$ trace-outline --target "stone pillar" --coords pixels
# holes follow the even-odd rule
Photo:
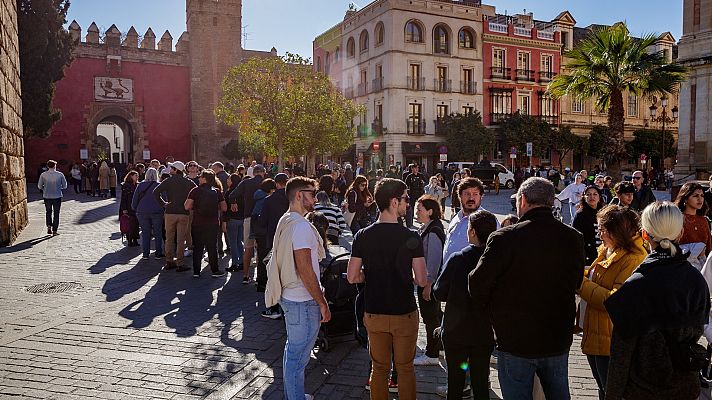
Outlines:
[[[27,194],[24,167],[24,151],[21,112],[21,95],[18,32],[16,6],[16,0],[0,0],[0,14],[10,18],[0,18],[0,32],[6,32],[5,40],[0,41],[0,53],[4,62],[0,64],[0,246],[5,246],[11,244],[27,224]]]

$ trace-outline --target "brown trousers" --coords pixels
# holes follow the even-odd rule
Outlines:
[[[176,266],[184,266],[184,252],[186,245],[186,238],[190,229],[189,222],[189,215],[177,214],[165,214],[164,220],[165,224],[166,237],[165,244],[166,262],[171,263],[175,262]]]
[[[371,400],[385,400],[389,398],[388,391],[388,383],[393,355],[396,370],[398,374],[398,394],[400,400],[416,400],[416,382],[413,362],[416,352],[419,321],[417,310],[410,313],[401,315],[365,314],[364,323],[368,331],[369,351],[372,360],[371,383]]]

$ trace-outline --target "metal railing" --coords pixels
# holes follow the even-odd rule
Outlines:
[[[552,31],[537,31],[537,37],[538,39],[549,40],[554,40],[554,32]]]
[[[491,67],[491,78],[511,80],[511,68],[499,67]]]
[[[346,87],[344,91],[344,97],[348,99],[352,99],[354,96],[354,92],[353,87]]]
[[[435,120],[434,121],[435,131],[435,135],[438,136],[443,136],[447,135],[446,128],[446,126],[443,119],[439,118]]]
[[[452,90],[452,81],[447,79],[434,79],[434,83],[433,86],[435,91],[438,92],[451,92]]]
[[[419,119],[410,118],[406,120],[407,134],[426,134],[426,122]]]
[[[415,90],[425,90],[425,78],[421,77],[414,77],[408,76],[407,79],[406,85],[408,89]]]
[[[548,82],[552,80],[557,74],[556,72],[548,71],[540,71],[539,74],[539,81],[542,82]]]
[[[383,77],[379,77],[372,80],[372,91],[374,92],[378,91],[383,90],[384,86],[384,79]]]
[[[514,35],[526,37],[531,37],[531,29],[529,28],[519,27],[515,26],[514,29]]]
[[[516,72],[516,79],[520,81],[529,81],[533,82],[535,80],[534,77],[534,72],[533,70],[525,69],[517,69]]]
[[[460,84],[460,92],[464,94],[476,94],[477,86],[476,87],[476,82],[472,81],[461,81]]]
[[[536,116],[541,120],[546,122],[551,125],[558,125],[559,123],[559,116],[557,115],[540,115]]]
[[[363,82],[365,83],[360,83],[358,86],[358,96],[365,96],[368,92],[367,83]]]
[[[511,117],[512,113],[490,113],[490,124],[498,124],[510,117]]]
[[[371,125],[371,129],[373,133],[381,137],[384,133],[384,128],[382,122],[377,119],[373,121]]]
[[[489,26],[489,30],[493,32],[504,33],[508,33],[508,27],[507,25],[490,22],[488,25]]]

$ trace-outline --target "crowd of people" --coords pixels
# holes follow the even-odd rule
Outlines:
[[[703,334],[712,341],[709,327],[712,235],[707,215],[711,192],[692,182],[684,184],[674,202],[657,202],[640,171],[611,188],[605,176],[579,171],[560,193],[549,177],[529,177],[519,183],[516,195],[517,216],[508,216],[501,222],[481,205],[485,190],[483,183],[465,170],[426,178],[415,164],[399,177],[394,169],[364,175],[361,166],[323,166],[315,179],[255,163],[227,167],[219,160],[203,168],[196,162],[171,161],[132,165],[124,174],[118,213],[133,222],[126,241],[129,246],[141,246],[143,258],[165,259],[164,271],[193,271],[193,278],[201,278],[205,253],[214,279],[242,271],[242,284],[256,283],[256,290],[265,296],[264,318],[285,319],[287,337],[283,359],[284,396],[288,399],[311,399],[304,389],[304,372],[321,326],[332,318],[322,285],[320,262],[330,256],[328,245],[353,238],[346,280],[360,287],[371,368],[367,383],[372,399],[388,399],[388,391],[397,391],[400,399],[416,399],[416,367],[439,364],[442,350],[448,375],[447,385],[437,391],[450,400],[472,395],[476,399],[489,399],[489,357],[496,355],[499,382],[505,399],[531,399],[536,376],[547,399],[569,399],[568,356],[577,332],[602,399],[696,399],[700,391],[699,371],[705,363],[706,350],[697,344]],[[46,200],[48,233],[57,233],[59,208],[67,182],[50,159],[37,184]],[[568,199],[574,217],[570,227],[553,216],[555,198]],[[422,355],[417,355],[418,330],[421,318],[426,330],[426,346]],[[452,198],[453,217],[446,222],[443,198]],[[229,252],[228,270],[221,270],[219,259]],[[256,279],[251,264],[256,256]],[[185,260],[192,256],[192,269]]]

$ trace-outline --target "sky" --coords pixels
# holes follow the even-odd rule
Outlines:
[[[274,45],[280,55],[289,52],[311,57],[313,39],[342,20],[349,3],[355,3],[359,8],[369,4],[368,0],[243,0],[243,48],[269,51]],[[498,13],[516,14],[526,10],[534,13],[534,18],[540,20],[551,20],[563,10],[568,10],[576,20],[579,27],[585,27],[591,24],[610,24],[620,21],[626,21],[632,34],[637,35],[669,31],[679,41],[682,30],[682,1],[640,0],[549,0],[536,2],[521,0],[484,0],[485,4],[495,5]],[[168,29],[175,43],[185,28],[185,0],[71,0],[67,21],[77,20],[82,29],[82,39],[86,34],[86,30],[93,21],[103,32],[115,23],[120,31],[125,32],[133,25],[141,36],[150,26],[158,38]]]

